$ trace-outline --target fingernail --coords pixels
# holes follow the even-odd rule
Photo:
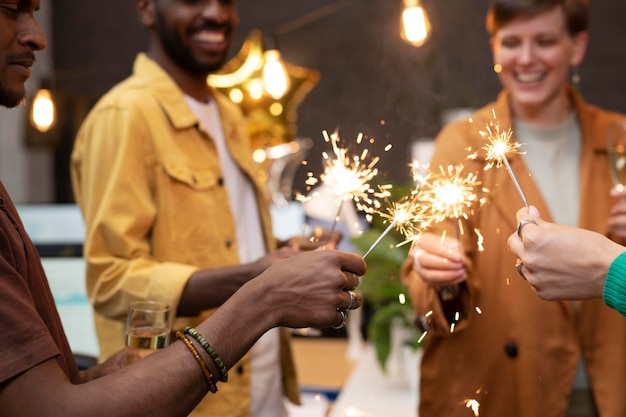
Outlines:
[[[531,205],[530,207],[529,205],[529,211],[532,216],[537,217],[541,217],[539,211],[536,207]]]

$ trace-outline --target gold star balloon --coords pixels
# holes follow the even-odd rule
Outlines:
[[[285,69],[284,92],[279,96],[270,94],[264,80],[264,71],[269,58],[264,43],[264,38],[261,31],[254,29],[249,35],[238,54],[225,65],[220,72],[210,75],[208,81],[210,85],[226,94],[234,102],[240,106],[249,120],[249,131],[255,149],[261,149],[291,141],[296,135],[297,108],[304,98],[318,82],[320,77],[319,72],[282,62]]]

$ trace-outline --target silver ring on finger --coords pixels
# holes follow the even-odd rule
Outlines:
[[[340,324],[336,326],[333,326],[333,329],[339,329],[344,328],[347,322],[347,315],[346,311],[342,309],[338,309],[338,311],[341,315],[341,317],[342,319]]]
[[[348,293],[350,297],[350,302],[348,306],[346,308],[347,310],[351,310],[356,308],[358,300],[356,293],[357,292],[352,291],[348,291]]]
[[[531,219],[522,219],[519,223],[517,229],[517,234],[520,239],[522,239],[522,228],[528,224],[533,224],[537,225],[537,223],[535,220]]]
[[[517,271],[517,272],[522,279],[526,280],[526,278],[523,273],[522,269],[524,265],[523,266],[523,262],[519,261],[517,263],[516,261],[515,267]]]

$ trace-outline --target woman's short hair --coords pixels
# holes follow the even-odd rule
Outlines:
[[[566,26],[570,35],[574,35],[587,30],[589,15],[589,5],[588,0],[492,0],[487,11],[486,26],[488,33],[493,36],[500,28],[516,18],[529,18],[561,6],[565,14],[566,22]]]

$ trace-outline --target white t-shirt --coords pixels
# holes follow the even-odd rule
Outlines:
[[[208,103],[202,103],[188,96],[184,96],[187,102],[215,143],[224,178],[224,183],[228,193],[232,215],[235,220],[236,234],[239,259],[241,263],[252,262],[266,254],[265,243],[254,187],[248,177],[243,173],[230,154],[224,135],[216,103],[212,100]],[[263,335],[250,350],[251,362],[251,417],[287,417],[287,411],[284,405],[280,361],[280,343],[278,329],[274,328]]]

